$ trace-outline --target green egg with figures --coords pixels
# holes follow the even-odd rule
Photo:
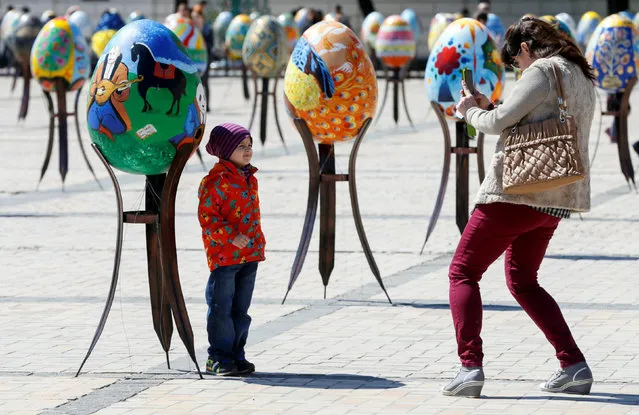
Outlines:
[[[206,116],[206,100],[203,86],[198,75],[198,70],[180,39],[169,29],[157,22],[145,19],[133,22],[120,29],[107,45],[96,66],[90,83],[87,111],[87,121],[91,138],[109,163],[117,169],[134,174],[153,175],[166,172],[173,161],[178,148],[185,144],[192,145],[196,149],[203,135]]]

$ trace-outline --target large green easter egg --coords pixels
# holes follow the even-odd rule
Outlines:
[[[166,172],[175,157],[176,149],[185,144],[195,144],[194,150],[202,139],[206,116],[206,101],[203,87],[197,74],[197,69],[183,44],[171,30],[157,22],[145,19],[130,23],[118,31],[105,48],[94,71],[89,90],[87,117],[90,136],[110,164],[117,169],[134,174],[152,175]]]

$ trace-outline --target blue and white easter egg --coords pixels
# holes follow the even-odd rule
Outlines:
[[[235,60],[242,59],[242,47],[247,33],[252,22],[249,16],[245,14],[241,14],[234,17],[227,30],[225,38],[225,43],[229,58]]]
[[[439,104],[447,116],[454,119],[455,107],[460,98],[462,74],[462,69],[472,69],[475,89],[485,95],[492,101],[498,101],[501,97],[503,91],[505,78],[505,70],[499,51],[486,26],[471,18],[461,18],[450,24],[440,36],[429,57],[425,73],[425,85],[429,99]]]
[[[576,24],[574,20],[568,13],[563,12],[556,15],[554,16],[557,20],[561,21],[570,27],[573,32],[576,32]]]
[[[366,47],[371,50],[375,49],[377,34],[381,26],[384,21],[384,15],[379,12],[375,11],[368,14],[364,20],[361,27],[360,38]]]
[[[422,32],[421,25],[419,19],[417,15],[413,9],[408,8],[403,11],[400,16],[405,21],[409,24],[414,35],[414,39],[418,42],[421,36]]]
[[[493,39],[498,47],[500,48],[503,46],[505,33],[505,28],[501,20],[497,15],[493,13],[489,13],[487,17],[486,26],[490,32]]]
[[[587,45],[590,38],[601,21],[602,19],[600,15],[596,12],[592,11],[588,11],[582,15],[577,27],[577,41],[580,46],[584,47]]]
[[[71,14],[68,18],[69,22],[76,25],[80,30],[85,39],[90,39],[94,31],[94,24],[89,15],[86,11],[82,10],[77,10]]]
[[[545,21],[553,26],[557,30],[565,34],[574,41],[576,41],[576,35],[572,28],[567,24],[562,21],[557,19],[555,16],[549,15],[545,15],[538,18]]]
[[[233,19],[233,14],[228,11],[223,11],[218,14],[212,25],[213,35],[216,48],[222,48],[224,45],[226,33],[230,24]]]

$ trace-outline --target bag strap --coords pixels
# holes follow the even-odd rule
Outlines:
[[[566,102],[565,95],[560,73],[556,63],[551,61],[551,65],[553,72],[557,89],[558,99],[558,103],[560,115],[560,120],[562,123],[565,121],[565,117],[568,116],[568,107]]]

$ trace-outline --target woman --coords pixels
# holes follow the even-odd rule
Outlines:
[[[577,346],[555,300],[538,284],[537,273],[549,242],[561,219],[569,216],[571,212],[582,212],[590,209],[590,190],[588,164],[588,139],[595,106],[594,77],[588,64],[575,44],[547,23],[532,17],[525,17],[507,29],[502,55],[503,62],[522,70],[522,76],[505,102],[496,108],[481,94],[471,95],[465,84],[457,109],[475,129],[488,134],[498,134],[519,122],[526,124],[559,116],[557,91],[552,70],[551,61],[558,66],[566,95],[569,114],[574,117],[578,128],[578,143],[585,172],[585,180],[552,190],[520,195],[505,195],[502,186],[504,143],[499,141],[488,172],[477,195],[475,209],[463,233],[449,269],[450,303],[462,367],[455,379],[442,389],[444,395],[478,397],[484,384],[482,341],[480,335],[482,323],[482,306],[478,282],[486,270],[504,251],[507,286],[514,298],[538,326],[555,349],[561,368],[540,386],[543,391],[588,394],[592,383],[592,375],[583,355]]]

